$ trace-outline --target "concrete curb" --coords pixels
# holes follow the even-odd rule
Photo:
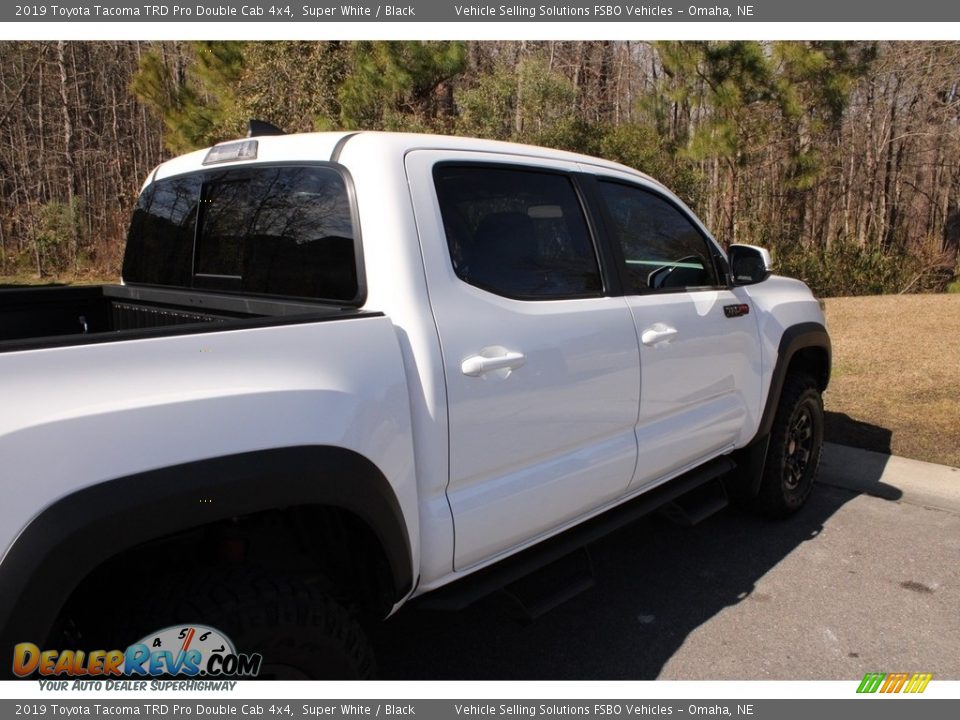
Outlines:
[[[818,482],[889,500],[893,500],[960,513],[960,468],[941,465],[825,442],[821,461]]]

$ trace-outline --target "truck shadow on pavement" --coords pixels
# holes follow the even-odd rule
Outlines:
[[[802,512],[783,522],[766,521],[730,508],[691,528],[678,526],[655,514],[590,545],[596,580],[595,586],[531,623],[520,622],[512,602],[503,594],[492,596],[461,612],[430,611],[411,604],[379,629],[373,639],[383,679],[463,680],[598,679],[655,679],[691,633],[726,608],[742,602],[762,602],[765,597],[751,595],[758,580],[803,543],[816,539],[827,520],[858,493],[844,488],[819,484]]]

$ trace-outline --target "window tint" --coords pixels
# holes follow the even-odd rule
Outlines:
[[[123,277],[129,282],[187,287],[191,285],[191,265],[201,181],[201,176],[191,175],[161,181],[150,185],[141,195],[133,215],[123,266]]]
[[[353,228],[346,186],[340,174],[331,168],[309,166],[230,169],[158,181],[141,198],[130,232],[124,266],[124,279],[130,282],[200,288],[259,294],[351,301],[357,296],[358,286]]]
[[[628,290],[636,292],[694,287],[714,286],[718,284],[715,267],[708,243],[695,225],[676,207],[654,193],[616,182],[600,181],[599,186],[613,224],[613,232],[623,252],[628,282]]]
[[[455,272],[465,282],[498,294],[521,299],[541,299],[598,296],[602,289],[599,268],[590,235],[578,197],[569,178],[560,174],[493,167],[440,165],[435,169],[434,176],[450,254]]]

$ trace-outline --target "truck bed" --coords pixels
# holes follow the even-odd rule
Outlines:
[[[359,312],[319,302],[303,302],[193,291],[118,285],[0,289],[0,352],[7,352],[101,342],[108,342],[183,333],[194,333],[286,322],[314,321],[326,317],[341,317]]]

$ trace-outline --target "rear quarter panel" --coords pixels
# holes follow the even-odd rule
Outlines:
[[[389,479],[405,516],[416,568],[419,535],[409,403],[399,348],[390,320],[379,315],[346,319],[0,354],[0,457],[3,463],[0,478],[0,545],[4,555],[29,521],[55,501],[80,489],[107,480],[182,463],[264,449],[325,444],[352,450],[369,459]]]

